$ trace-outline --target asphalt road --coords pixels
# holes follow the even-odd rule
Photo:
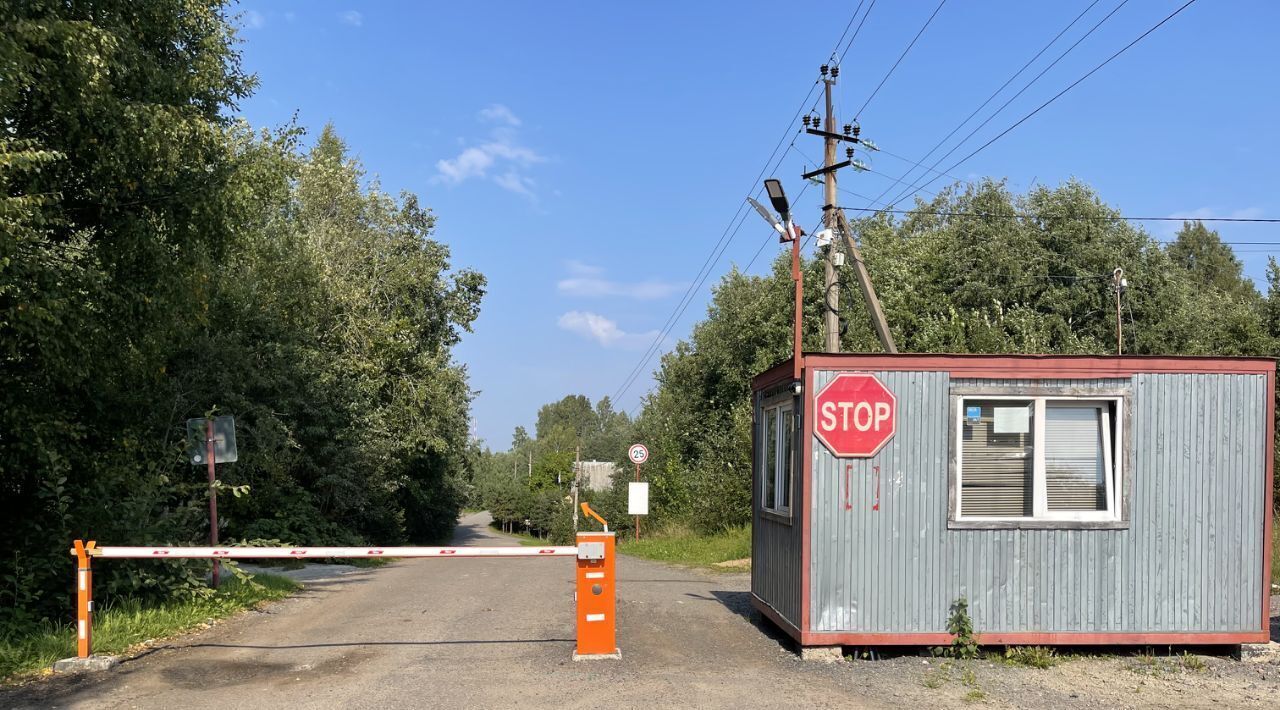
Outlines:
[[[262,612],[248,613],[156,649],[109,672],[77,678],[57,678],[0,694],[0,707],[274,708],[491,707],[777,707],[782,705],[859,707],[880,705],[839,675],[798,660],[792,650],[749,612],[747,575],[692,571],[622,556],[618,563],[620,661],[570,662],[574,644],[572,558],[403,560],[384,567],[308,582],[305,591]],[[468,545],[510,545],[511,541],[487,528],[488,514],[464,517],[453,542]]]

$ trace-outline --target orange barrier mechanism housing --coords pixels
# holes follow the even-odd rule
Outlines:
[[[595,658],[618,658],[621,654],[616,642],[616,611],[615,532],[578,532],[577,537],[576,602],[576,626],[577,630],[575,660]]]
[[[93,609],[91,556],[96,545],[94,541],[85,542],[75,539],[73,551],[76,557],[77,571],[77,658],[89,658],[91,654],[92,625],[91,616]]]

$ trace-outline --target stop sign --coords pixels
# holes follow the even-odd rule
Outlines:
[[[815,398],[816,414],[814,433],[836,457],[872,457],[878,452],[896,432],[896,397],[874,375],[867,373],[840,373],[820,390]]]

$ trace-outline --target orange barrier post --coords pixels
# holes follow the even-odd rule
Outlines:
[[[620,651],[616,643],[616,587],[615,564],[615,532],[579,532],[577,536],[576,605],[576,649],[572,659],[577,660],[597,658],[620,658]]]
[[[83,659],[91,657],[92,647],[92,626],[91,615],[93,610],[92,591],[92,576],[91,559],[96,545],[94,541],[85,542],[81,540],[74,540],[74,549],[77,565],[77,657]]]

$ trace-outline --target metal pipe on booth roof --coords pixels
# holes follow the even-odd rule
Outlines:
[[[801,380],[802,334],[803,304],[803,283],[800,262],[800,241],[798,237],[798,230],[788,218],[785,226],[792,243],[792,276],[795,288],[794,298],[793,367],[793,380],[798,384]]]

